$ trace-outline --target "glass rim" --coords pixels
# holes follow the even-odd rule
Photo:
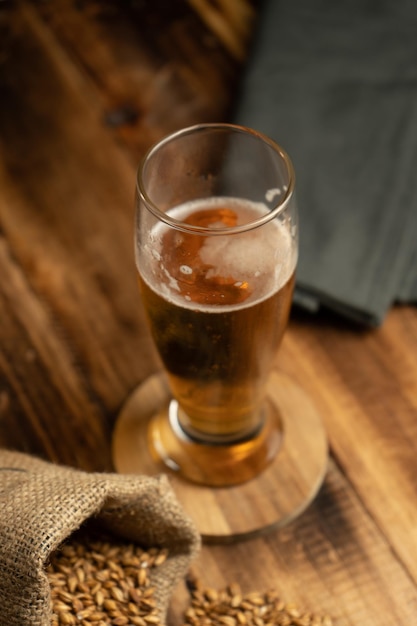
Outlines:
[[[136,188],[140,197],[152,214],[167,225],[177,230],[184,232],[214,236],[215,235],[229,235],[249,231],[271,221],[284,211],[293,195],[295,184],[295,172],[290,158],[287,153],[279,144],[263,133],[252,128],[230,123],[201,123],[182,128],[167,135],[150,147],[145,154],[137,170]],[[240,225],[214,229],[206,226],[192,225],[177,219],[160,210],[147,194],[142,176],[145,165],[158,150],[178,138],[198,132],[216,130],[228,130],[252,136],[270,147],[281,157],[287,169],[289,180],[283,196],[266,214]]]

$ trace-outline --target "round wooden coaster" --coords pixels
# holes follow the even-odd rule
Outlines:
[[[229,542],[285,525],[303,512],[315,497],[323,481],[327,467],[328,451],[326,434],[321,419],[306,393],[285,374],[273,372],[268,385],[268,398],[278,407],[283,426],[283,441],[278,453],[270,465],[257,477],[240,485],[228,487],[206,487],[188,482],[153,459],[148,447],[148,424],[151,417],[169,402],[170,394],[164,375],[159,373],[147,380],[133,392],[125,404],[117,420],[113,435],[113,460],[116,470],[121,473],[156,475],[162,472],[169,473],[170,481],[178,499],[187,513],[194,521],[205,542]]]

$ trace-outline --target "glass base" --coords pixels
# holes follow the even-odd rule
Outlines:
[[[172,406],[170,420],[167,411],[171,401],[169,389],[164,374],[153,376],[136,389],[124,405],[116,423],[113,435],[113,461],[116,470],[121,473],[154,475],[164,473],[169,474],[171,484],[180,503],[192,519],[206,542],[229,542],[285,525],[304,511],[318,492],[326,473],[328,456],[327,439],[320,417],[311,401],[304,391],[287,376],[275,371],[269,380],[267,394],[268,408],[263,428],[258,433],[255,446],[242,442],[226,446],[201,444],[185,436],[178,437],[177,426]],[[233,484],[216,486],[216,480],[224,480],[225,473]],[[179,469],[188,474],[188,478],[184,478]],[[209,479],[211,486],[204,484]]]
[[[223,443],[207,443],[190,436],[181,426],[178,416],[178,404],[174,399],[150,420],[148,431],[148,445],[156,463],[161,462],[171,470],[180,474],[183,478],[205,486],[224,487],[243,483],[255,477],[271,463],[277,454],[282,438],[281,420],[276,409],[270,402],[266,403],[263,418],[259,428],[252,436],[239,441]]]

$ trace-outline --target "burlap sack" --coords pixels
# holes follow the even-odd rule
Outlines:
[[[89,473],[48,463],[20,453],[0,450],[0,626],[50,626],[50,589],[44,566],[53,551],[86,521],[95,518],[105,529],[144,547],[162,547],[168,549],[170,556],[162,566],[157,568],[155,593],[162,621],[165,619],[168,602],[174,587],[185,573],[200,544],[199,536],[193,524],[183,511],[164,476],[154,478],[143,476]]]

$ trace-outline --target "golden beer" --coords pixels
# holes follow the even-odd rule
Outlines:
[[[179,403],[178,419],[181,427],[190,438],[217,443],[240,441],[253,436],[263,423],[261,414],[267,380],[288,319],[293,289],[297,250],[287,225],[278,217],[258,227],[231,235],[217,234],[218,229],[231,228],[254,221],[267,212],[266,206],[245,200],[213,197],[207,200],[189,202],[169,212],[170,217],[190,226],[190,230],[171,228],[162,223],[149,232],[138,268],[143,299],[155,343],[167,373],[173,395]],[[193,226],[209,228],[210,234],[192,231]]]

